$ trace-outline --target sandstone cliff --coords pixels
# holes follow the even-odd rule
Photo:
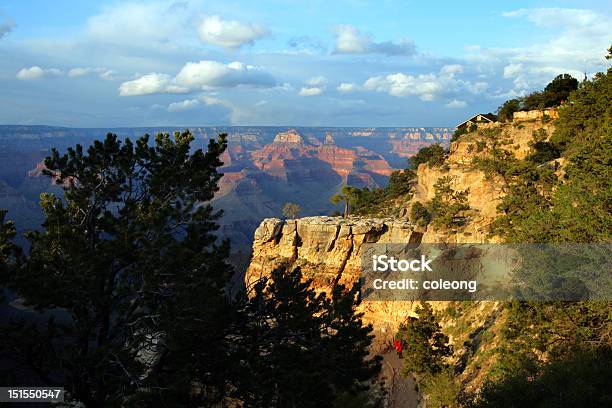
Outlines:
[[[342,218],[338,217],[308,217],[300,219],[284,221],[274,218],[264,220],[255,233],[252,259],[246,275],[246,283],[248,287],[280,265],[288,262],[296,266],[300,266],[305,276],[313,279],[316,288],[329,293],[330,288],[336,283],[352,285],[358,278],[361,270],[362,245],[366,243],[420,242],[422,234],[407,220]],[[363,302],[361,308],[366,313],[363,320],[373,324],[378,332],[382,333],[394,330],[412,308],[412,303],[378,302]]]

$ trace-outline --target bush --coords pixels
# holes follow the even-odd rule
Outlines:
[[[612,397],[610,393],[610,378],[612,378],[612,365],[609,364],[612,354],[609,349],[595,352],[580,352],[571,358],[553,361],[544,365],[540,372],[532,376],[526,376],[520,372],[515,372],[496,382],[486,382],[480,393],[469,406],[473,408],[536,407],[595,407],[612,406]]]
[[[443,359],[452,355],[453,351],[452,346],[448,344],[449,338],[441,331],[441,327],[436,317],[430,304],[422,302],[416,310],[417,317],[408,317],[406,323],[401,324],[396,337],[406,344],[404,355],[404,374],[417,374],[422,377],[439,373],[447,367]]]
[[[550,107],[559,106],[563,101],[567,100],[572,92],[578,89],[578,81],[569,74],[563,74],[557,76],[547,85],[543,91],[534,92],[522,98],[516,98],[508,100],[498,108],[498,120],[502,122],[512,121],[514,112],[525,110],[543,109]],[[544,117],[543,122],[550,121],[550,117]]]
[[[421,384],[422,390],[426,397],[427,407],[438,408],[457,408],[461,406],[459,402],[461,391],[461,384],[456,377],[452,368],[448,367],[439,373],[427,377]]]
[[[520,111],[521,105],[520,99],[510,99],[500,106],[497,111],[498,119],[501,122],[505,122],[512,121],[514,112]]]
[[[468,133],[467,128],[465,127],[460,128],[456,129],[450,141],[451,141],[451,143],[457,140],[460,136],[465,134]]]
[[[442,165],[446,157],[447,152],[441,145],[436,143],[421,149],[419,151],[416,155],[411,158],[411,169],[417,169],[420,164],[426,163],[430,166],[437,166]]]
[[[385,195],[389,198],[396,198],[400,196],[405,195],[409,193],[411,188],[410,181],[416,177],[415,173],[411,170],[407,169],[403,170],[394,171],[390,176],[388,185],[385,190]]]
[[[444,227],[448,228],[457,227],[463,225],[463,221],[457,218],[460,213],[469,209],[467,201],[468,190],[462,191],[454,191],[451,185],[453,177],[445,176],[438,179],[434,186],[435,192],[434,198],[429,202],[427,210],[430,212],[432,222],[436,228]]]
[[[545,163],[556,159],[560,157],[561,152],[556,146],[549,142],[539,141],[534,144],[533,147],[534,152],[527,157],[527,161],[528,160],[537,164]]]
[[[427,226],[431,220],[431,216],[429,212],[425,206],[419,202],[415,202],[411,208],[410,216],[410,220],[414,223],[420,226]]]

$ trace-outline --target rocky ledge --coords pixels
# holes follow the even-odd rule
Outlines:
[[[405,220],[393,219],[361,218],[352,217],[347,219],[336,217],[320,216],[289,220],[271,218],[263,220],[255,232],[252,259],[246,274],[245,282],[248,287],[283,263],[301,267],[305,277],[312,278],[314,287],[318,290],[329,292],[330,288],[336,283],[351,285],[360,277],[362,246],[367,243],[419,243],[423,234],[414,225]],[[373,324],[377,331],[384,332],[395,329],[412,309],[412,302],[384,302],[363,302],[360,308],[365,312],[364,321]]]

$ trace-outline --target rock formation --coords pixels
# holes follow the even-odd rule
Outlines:
[[[347,219],[336,217],[310,217],[285,222],[278,219],[265,219],[255,233],[252,259],[246,274],[245,280],[248,286],[284,262],[301,267],[307,277],[312,278],[316,289],[327,291],[336,282],[350,285],[356,281],[361,269],[361,251],[363,243],[410,243],[414,242],[433,243],[445,242],[456,243],[476,243],[495,242],[495,238],[489,237],[489,226],[497,215],[497,206],[504,193],[503,182],[487,175],[472,166],[472,159],[482,153],[475,147],[483,141],[484,133],[474,132],[463,136],[451,145],[449,154],[444,166],[434,167],[423,164],[419,166],[413,188],[414,194],[403,211],[404,216],[400,219],[353,218]],[[468,191],[467,199],[470,209],[467,215],[468,221],[464,227],[456,230],[417,227],[408,221],[407,216],[411,205],[416,202],[426,203],[434,197],[434,185],[439,177],[451,176],[454,190]],[[503,124],[497,123],[487,127],[497,131],[497,137],[511,141],[505,148],[521,160],[529,153],[534,134],[551,135],[554,127],[550,121],[538,119],[534,121]],[[411,311],[413,306],[411,302],[366,302],[360,306],[365,313],[364,320],[373,324],[379,334],[393,332]]]
[[[275,138],[273,143],[282,143],[299,145],[304,144],[304,140],[297,130],[291,128],[289,131],[283,132],[278,133]]]
[[[254,238],[252,259],[246,274],[245,282],[248,288],[256,281],[284,263],[289,263],[301,267],[305,277],[312,278],[316,289],[328,292],[335,283],[352,285],[360,275],[363,244],[376,243],[419,242],[423,234],[406,220],[380,219],[368,219],[332,217],[307,217],[301,219],[283,221],[277,218],[265,219],[256,230]],[[394,330],[412,309],[412,302],[370,302],[364,301],[360,307],[366,314],[364,320],[373,324],[378,332],[382,333]]]

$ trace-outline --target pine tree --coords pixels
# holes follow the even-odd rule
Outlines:
[[[452,355],[452,346],[448,345],[449,338],[443,333],[431,307],[428,303],[422,302],[416,310],[418,317],[409,317],[405,324],[400,325],[397,338],[404,342],[404,372],[406,375],[411,374],[415,374],[420,377],[424,377],[441,372],[446,366],[442,358]]]
[[[351,209],[359,195],[360,191],[358,188],[346,185],[342,185],[341,192],[331,197],[331,201],[334,205],[344,201],[344,206],[343,217],[346,218],[350,215]]]
[[[103,141],[96,141],[85,151],[79,144],[62,155],[56,150],[45,160],[46,174],[57,177],[66,184],[64,200],[46,193],[40,199],[46,217],[42,230],[28,235],[31,247],[29,259],[12,280],[12,288],[22,295],[30,306],[40,310],[59,308],[70,318],[55,331],[54,371],[46,374],[66,386],[75,398],[92,407],[121,405],[132,399],[145,399],[153,393],[158,405],[186,405],[189,401],[208,402],[222,397],[227,350],[224,341],[230,313],[224,287],[231,268],[224,262],[229,253],[229,244],[215,245],[216,220],[219,216],[208,203],[217,190],[219,157],[226,147],[225,135],[209,143],[207,151],[191,150],[192,134],[187,133],[159,134],[151,144],[147,134],[133,143],[127,138],[123,143],[112,133]]]
[[[371,326],[362,327],[361,315],[354,311],[359,302],[357,286],[348,291],[342,286],[337,286],[329,297],[324,293],[317,294],[311,287],[311,280],[303,280],[300,268],[290,271],[284,267],[273,271],[269,279],[265,279],[255,284],[252,297],[243,304],[242,313],[244,332],[236,341],[240,359],[244,365],[239,368],[243,373],[242,381],[237,388],[238,397],[249,406],[260,407],[333,407],[335,398],[342,393],[354,393],[368,389],[368,384],[380,371],[380,357],[368,358],[368,349],[373,339]]]
[[[3,288],[9,277],[9,269],[15,258],[17,248],[11,241],[14,237],[16,233],[15,227],[13,221],[6,221],[5,219],[7,211],[3,210],[0,210],[0,302],[2,301],[3,293]]]

